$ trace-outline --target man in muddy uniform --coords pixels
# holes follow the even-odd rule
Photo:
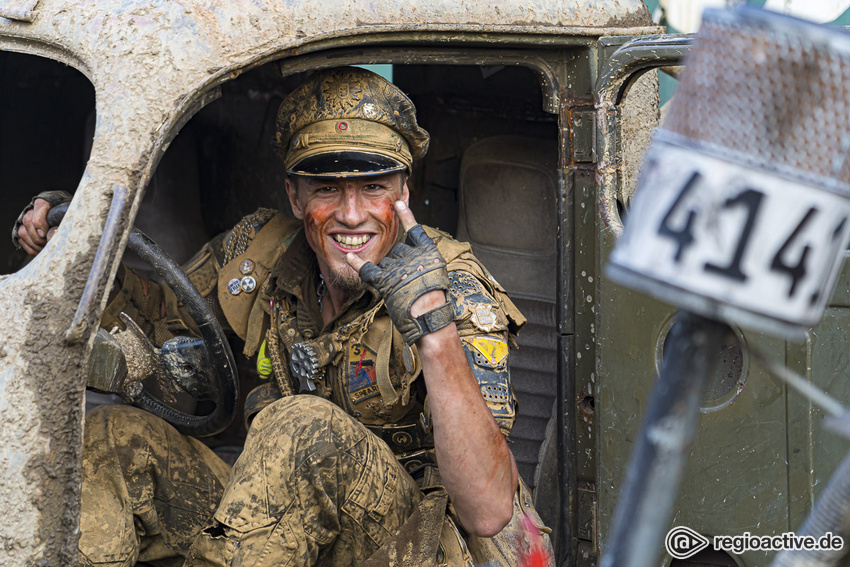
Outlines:
[[[286,98],[278,112],[277,143],[288,174],[286,188],[295,218],[263,208],[203,248],[185,269],[203,295],[216,297],[227,326],[245,341],[245,355],[258,355],[258,369],[275,378],[250,394],[246,411],[251,424],[245,448],[232,470],[201,442],[181,434],[155,416],[128,406],[104,406],[88,416],[85,428],[80,555],[81,565],[177,564],[185,558],[186,565],[349,565],[516,564],[529,545],[549,546],[505,440],[514,420],[516,406],[508,374],[508,341],[525,321],[501,288],[465,245],[438,231],[417,224],[409,208],[407,180],[413,160],[425,154],[430,137],[416,122],[414,104],[395,86],[367,70],[347,68],[316,73]],[[160,338],[190,327],[171,292],[122,268],[102,325],[112,329],[120,312],[127,312],[150,336]],[[27,252],[37,253],[46,242],[45,213],[56,196],[46,195],[21,216],[15,235]]]

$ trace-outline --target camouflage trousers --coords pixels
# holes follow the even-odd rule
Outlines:
[[[102,406],[88,416],[85,429],[79,566],[130,566],[139,564],[196,567],[343,565],[472,565],[472,555],[446,511],[446,495],[441,489],[424,492],[396,460],[387,445],[336,405],[316,396],[295,396],[276,401],[255,417],[244,450],[232,470],[201,442],[181,434],[156,416],[128,406]],[[494,565],[516,565],[516,544],[521,528],[517,512],[513,521],[494,539],[469,538],[473,555]],[[531,510],[530,495],[521,488],[515,500],[515,512]]]

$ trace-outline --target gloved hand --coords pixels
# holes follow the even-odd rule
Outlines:
[[[412,345],[425,334],[438,330],[454,321],[454,312],[450,303],[444,302],[431,310],[414,317],[411,313],[414,303],[423,296],[435,290],[448,291],[449,281],[445,262],[433,241],[425,232],[421,225],[415,223],[412,213],[403,205],[395,205],[407,231],[407,237],[405,243],[397,243],[388,255],[381,260],[377,266],[370,262],[364,262],[352,254],[348,254],[348,261],[358,272],[362,280],[376,288],[384,298],[390,317],[408,345]]]

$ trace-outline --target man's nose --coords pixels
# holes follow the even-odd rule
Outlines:
[[[366,221],[367,215],[359,191],[346,189],[342,192],[340,205],[337,210],[337,220],[345,225],[353,228]]]

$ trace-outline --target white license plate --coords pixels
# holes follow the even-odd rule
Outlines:
[[[690,310],[782,335],[798,335],[820,321],[850,234],[850,198],[828,190],[732,162],[656,139],[648,154],[637,195],[626,220],[625,230],[610,258],[609,274],[614,280]]]

